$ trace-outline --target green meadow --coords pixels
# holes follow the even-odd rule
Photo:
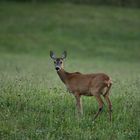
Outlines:
[[[0,139],[3,140],[138,140],[140,137],[140,9],[125,8],[101,6],[80,5],[68,4],[45,4],[41,3],[37,4],[25,3],[12,3],[0,3]],[[104,110],[95,122],[93,118],[98,109],[98,105],[94,97],[82,97],[84,114],[81,118],[77,119],[75,104],[75,99],[72,94],[68,93],[65,87],[59,78],[56,72],[52,61],[49,55],[49,50],[53,50],[57,56],[61,56],[61,54],[65,49],[68,54],[65,64],[65,70],[69,72],[93,73],[104,72],[112,77],[113,83],[110,96],[113,107],[113,119],[111,123],[109,122],[108,109],[105,101]]]

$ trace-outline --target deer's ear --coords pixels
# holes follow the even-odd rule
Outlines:
[[[52,50],[51,52],[50,50],[50,56],[54,61],[56,59],[55,55]]]
[[[65,50],[62,55],[62,59],[65,59],[67,56],[67,52]]]

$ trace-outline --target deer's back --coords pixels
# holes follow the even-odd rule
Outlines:
[[[72,74],[71,74],[67,77],[69,78],[68,80],[69,82],[67,84],[68,90],[70,90],[72,92],[79,92],[80,94],[84,94],[91,95],[91,90],[97,90],[98,88],[102,88],[105,84],[106,81],[109,81],[110,77],[109,79],[109,76],[103,73],[88,74],[74,73]]]

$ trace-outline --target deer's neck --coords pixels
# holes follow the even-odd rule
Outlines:
[[[67,82],[67,78],[68,80],[67,76],[67,72],[63,69],[60,70],[56,72],[58,73],[58,74],[63,83],[66,84]]]

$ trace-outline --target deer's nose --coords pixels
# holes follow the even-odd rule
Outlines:
[[[58,71],[60,68],[58,67],[54,68]]]

